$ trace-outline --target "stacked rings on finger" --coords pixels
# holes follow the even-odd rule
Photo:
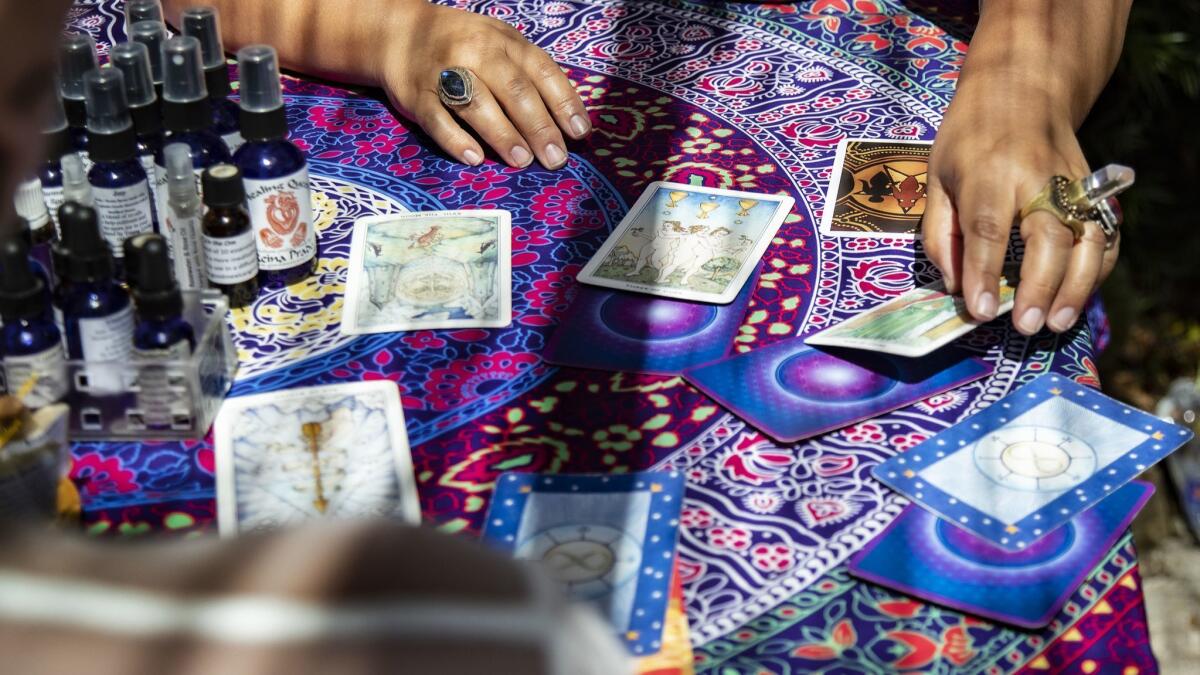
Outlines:
[[[1096,222],[1106,237],[1107,246],[1111,247],[1115,242],[1122,220],[1122,213],[1115,195],[1126,189],[1134,183],[1134,171],[1128,167],[1110,164],[1083,178],[1073,181],[1061,175],[1054,175],[1044,188],[1021,209],[1020,215],[1022,219],[1034,211],[1043,210],[1050,213],[1071,230],[1077,240],[1083,236],[1086,221]]]
[[[438,82],[438,95],[443,104],[449,107],[460,107],[469,104],[474,96],[474,77],[470,71],[465,68],[455,66],[441,71]]]

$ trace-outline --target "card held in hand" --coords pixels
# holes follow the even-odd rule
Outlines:
[[[647,472],[621,475],[509,473],[502,474],[497,480],[484,531],[485,539],[517,558],[539,562],[548,576],[562,584],[574,599],[594,603],[635,655],[648,655],[660,651],[676,548],[684,479],[677,472]]]
[[[1193,432],[1126,405],[1059,375],[1042,375],[982,411],[872,469],[872,475],[927,510],[1010,551],[1022,551],[1109,495],[1189,440]]]
[[[927,141],[913,141],[862,139],[844,139],[839,143],[821,221],[821,232],[833,236],[912,238],[918,236],[926,201],[927,169],[932,143]]]

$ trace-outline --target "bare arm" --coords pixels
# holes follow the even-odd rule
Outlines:
[[[550,169],[566,164],[566,147],[563,137],[582,138],[592,129],[581,100],[554,61],[510,26],[495,19],[418,0],[165,0],[163,9],[172,23],[188,5],[211,5],[219,8],[226,49],[234,50],[246,44],[267,43],[275,46],[285,67],[331,79],[384,87],[399,110],[422,126],[449,154],[470,165],[482,163],[483,148],[454,118],[466,123],[511,166],[527,166],[535,157]],[[452,66],[466,67],[474,73],[478,92],[473,102],[450,112],[436,95],[439,71]]]
[[[939,131],[931,160],[924,231],[926,251],[946,276],[948,285],[963,292],[972,313],[981,320],[996,316],[998,281],[1012,224],[1019,210],[1056,174],[1078,179],[1090,170],[1074,134],[1111,75],[1121,51],[1131,0],[989,0],[984,4],[954,99]],[[1018,224],[1026,248],[1012,321],[1021,332],[1032,335],[1046,325],[1059,332],[1072,328],[1086,300],[1115,264],[1118,249],[1105,250],[1105,239],[1095,224],[1090,224],[1083,239],[1076,243],[1069,230],[1046,212],[1035,212]]]

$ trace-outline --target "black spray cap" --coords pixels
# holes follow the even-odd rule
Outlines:
[[[143,21],[156,21],[161,23],[164,19],[163,12],[160,0],[125,0],[125,13],[127,32],[129,32],[129,27],[138,22]]]
[[[86,33],[73,33],[65,36],[60,44],[59,65],[59,92],[62,97],[67,118],[72,127],[83,128],[86,122],[84,77],[89,72],[98,69],[98,59],[94,39]]]
[[[238,50],[240,113],[240,124],[243,137],[249,141],[261,141],[286,138],[288,132],[276,49],[267,45],[251,45]]]
[[[180,315],[183,306],[179,287],[175,279],[165,239],[159,234],[148,233],[128,238],[124,244],[127,272],[138,314],[144,318],[161,320]]]
[[[193,37],[180,35],[163,42],[164,77],[163,104],[164,124],[170,132],[196,131],[209,128],[212,116],[207,88],[203,74],[200,43]]]
[[[84,79],[85,83],[89,153],[94,161],[120,161],[134,158],[136,151],[134,131],[126,97],[124,78],[121,70],[111,67],[88,72]]]
[[[129,31],[129,37],[131,42],[143,44],[147,49],[149,59],[152,81],[160,91],[164,80],[164,72],[162,48],[167,38],[165,28],[161,21],[140,21],[133,24]]]
[[[230,83],[219,25],[219,15],[215,7],[200,6],[187,8],[180,14],[181,34],[194,37],[200,42],[202,61],[208,93],[211,99],[224,99],[230,94]]]
[[[29,245],[20,237],[9,237],[0,246],[0,316],[6,321],[10,321],[41,316],[45,310],[45,284],[32,270],[29,258]]]
[[[43,128],[44,140],[46,151],[45,160],[49,162],[58,162],[64,154],[72,151],[67,119],[63,101],[58,93],[59,89],[56,87],[55,96],[51,97],[46,123]]]
[[[128,42],[115,45],[110,49],[110,63],[123,74],[127,101],[136,132],[140,135],[154,134],[161,130],[161,113],[151,71],[149,51],[145,44],[137,42]]]
[[[202,176],[203,199],[206,206],[213,207],[225,207],[238,206],[244,204],[246,199],[242,176],[239,168],[231,164],[221,163],[212,166],[205,170]]]
[[[97,212],[94,208],[74,202],[66,202],[59,208],[59,218],[64,264],[63,277],[72,282],[85,282],[111,279],[113,274],[112,252],[100,232]]]

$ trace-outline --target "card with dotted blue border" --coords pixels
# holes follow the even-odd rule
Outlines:
[[[517,558],[540,561],[549,576],[564,584],[572,597],[596,604],[635,656],[659,652],[676,548],[684,480],[678,472],[647,472],[619,475],[581,474],[537,474],[509,472],[498,478],[482,536],[495,546]]]
[[[1056,375],[1043,375],[982,411],[872,469],[873,476],[931,512],[1010,551],[1020,551],[1106,497],[1189,440],[1193,432],[1116,401],[1092,389]]]

